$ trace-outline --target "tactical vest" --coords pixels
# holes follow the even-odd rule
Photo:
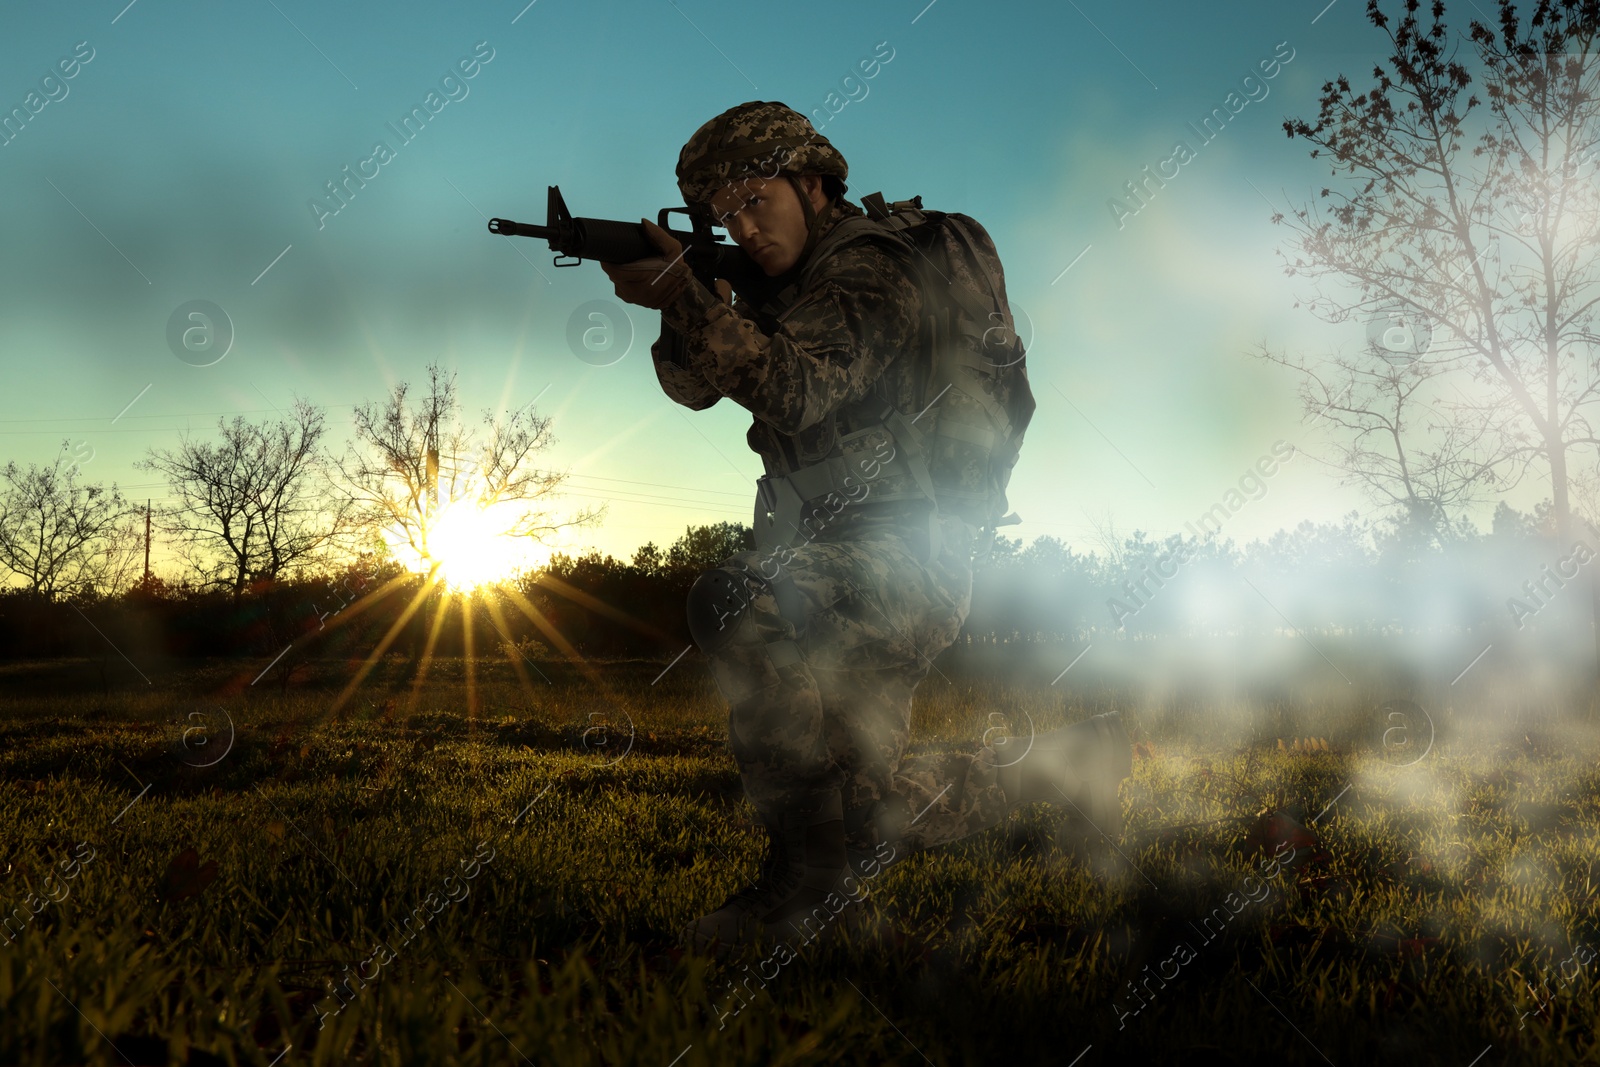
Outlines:
[[[799,544],[812,517],[824,518],[857,501],[927,501],[927,563],[940,555],[939,516],[957,515],[977,530],[974,560],[990,555],[997,527],[1021,523],[1015,512],[1008,513],[1006,488],[1036,404],[1026,374],[1024,347],[1014,332],[1000,260],[984,227],[966,215],[922,210],[921,197],[886,205],[880,192],[861,199],[867,215],[844,218],[821,238],[795,281],[758,305],[758,312],[781,320],[833,251],[853,241],[878,240],[899,248],[910,266],[923,298],[922,326],[912,348],[899,357],[912,359],[917,407],[905,413],[879,388],[873,394],[881,404],[876,424],[840,436],[822,461],[758,478],[753,526],[759,550]]]

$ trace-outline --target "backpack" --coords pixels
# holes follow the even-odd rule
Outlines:
[[[846,218],[831,229],[810,256],[797,283],[778,298],[784,304],[809,282],[832,248],[874,236],[906,249],[923,297],[923,321],[913,373],[918,409],[902,413],[883,395],[882,425],[841,437],[829,458],[776,480],[764,477],[759,482],[755,529],[759,546],[784,542],[804,506],[825,495],[844,493],[855,459],[887,432],[893,435],[894,467],[908,474],[905,492],[872,492],[873,500],[928,499],[935,503],[929,510],[928,561],[938,556],[938,515],[958,515],[979,531],[974,559],[986,558],[992,549],[996,528],[1022,522],[1008,507],[1006,489],[1036,403],[1027,378],[1024,347],[1016,334],[1005,291],[1003,269],[991,238],[978,222],[967,215],[922,209],[921,197],[889,204],[876,192],[860,200],[866,216]]]

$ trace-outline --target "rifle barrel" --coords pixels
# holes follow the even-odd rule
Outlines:
[[[555,236],[556,232],[553,227],[521,223],[506,219],[496,218],[491,218],[487,224],[489,232],[497,234],[545,239],[548,240]]]

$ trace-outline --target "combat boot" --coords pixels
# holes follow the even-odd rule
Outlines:
[[[770,844],[758,881],[729,897],[719,908],[696,921],[686,930],[686,939],[696,951],[724,952],[733,947],[792,935],[791,926],[808,918],[821,906],[823,916],[835,916],[825,902],[831,898],[836,906],[845,895],[842,888],[848,871],[842,807],[837,788],[804,796],[778,815],[764,818]]]
[[[1118,713],[1111,712],[1032,737],[1031,744],[1017,740],[1009,743],[1023,746],[1025,753],[1008,766],[997,767],[997,778],[1010,810],[1041,800],[1065,809],[1068,817],[1061,836],[1063,843],[1075,847],[1115,844],[1122,836],[1123,821],[1118,789],[1120,782],[1131,774],[1132,758],[1131,745]]]
[[[765,836],[765,851],[755,880],[731,895],[714,911],[686,927],[685,938],[694,941],[696,927],[710,924],[719,925],[725,915],[763,913],[770,909],[772,897],[782,879],[782,873],[792,864],[792,835],[785,834],[779,817],[761,814],[762,829]]]

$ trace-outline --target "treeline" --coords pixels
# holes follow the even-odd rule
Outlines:
[[[344,570],[349,561],[377,557],[450,581],[454,565],[470,566],[480,547],[460,545],[461,532],[497,537],[507,547],[599,521],[601,510],[588,509],[564,518],[544,508],[566,475],[534,467],[533,460],[554,441],[550,418],[536,416],[531,404],[513,411],[484,411],[476,424],[463,417],[454,374],[430,363],[425,390],[398,381],[382,401],[354,405],[349,413],[351,435],[339,446],[330,439],[326,411],[304,399],[262,421],[220,418],[211,436],[183,432],[171,448],[150,447],[134,467],[159,475],[169,492],[162,504],[141,508],[117,487],[84,480],[85,457],[73,454],[69,440],[50,462],[0,465],[0,575],[43,600],[101,599],[137,588],[151,594],[151,552],[167,578],[188,591],[221,591],[238,600],[249,591],[307,582]]]
[[[1591,647],[1593,530],[1567,545],[1553,539],[1547,507],[1527,516],[1501,504],[1487,533],[1461,526],[1442,541],[1347,515],[1340,523],[1309,523],[1239,548],[1230,540],[1172,537],[1158,543],[1139,531],[1102,553],[1079,554],[1048,535],[1027,543],[1000,536],[991,558],[975,570],[972,609],[959,643],[971,645],[1244,635],[1481,635],[1485,640],[1536,639],[1548,648],[1567,643],[1576,656]],[[290,581],[260,580],[242,591],[152,582],[114,596],[51,599],[16,589],[0,596],[0,657],[124,654],[128,659],[203,656],[275,657],[282,672],[307,659],[369,655],[378,648],[400,656],[518,655],[534,660],[573,651],[587,657],[671,657],[691,642],[683,614],[688,590],[700,573],[753,544],[752,530],[740,523],[691,527],[665,550],[646,543],[626,562],[596,551],[552,557],[546,566],[463,598],[374,556],[335,572]]]
[[[120,593],[52,597],[23,587],[0,591],[0,659],[19,660],[71,656],[123,662],[135,668],[173,658],[228,656],[260,659],[270,678],[287,679],[295,665],[313,659],[368,656],[378,649],[418,661],[425,656],[518,656],[535,659],[563,654],[567,648],[586,656],[675,656],[690,640],[684,613],[688,590],[700,573],[754,543],[749,526],[723,523],[691,528],[665,551],[647,543],[628,564],[592,551],[577,558],[557,553],[544,567],[462,595],[385,557],[367,555],[341,568],[284,580],[259,577],[241,589],[155,578]]]

